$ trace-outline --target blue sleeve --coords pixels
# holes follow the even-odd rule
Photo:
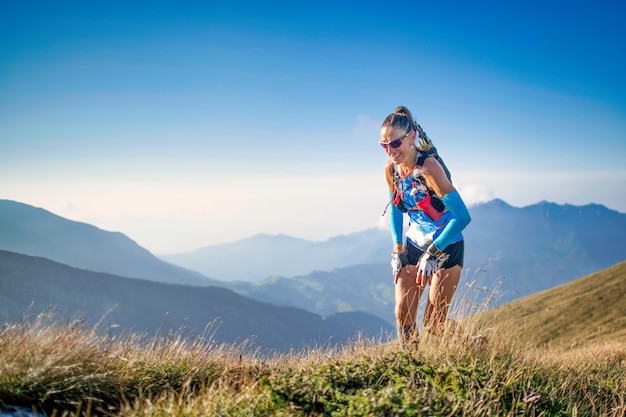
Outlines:
[[[402,243],[403,231],[403,213],[397,208],[395,204],[391,203],[390,218],[390,226],[393,243]],[[390,198],[392,197],[392,193],[390,191]]]
[[[446,226],[440,235],[435,239],[433,243],[438,249],[443,250],[456,238],[471,221],[470,215],[458,191],[455,189],[441,199],[452,214],[453,218]]]

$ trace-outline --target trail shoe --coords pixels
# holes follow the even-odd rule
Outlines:
[[[406,326],[402,326],[399,330],[399,337],[402,348],[406,350],[415,351],[419,348],[419,333],[415,325],[408,325]]]

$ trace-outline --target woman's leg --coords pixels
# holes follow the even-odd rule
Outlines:
[[[398,327],[398,336],[403,344],[417,339],[418,331],[416,324],[417,310],[419,300],[425,288],[417,285],[416,280],[417,268],[412,265],[402,269],[400,276],[395,285],[395,315]]]
[[[450,331],[455,332],[459,330],[457,323],[447,320],[448,311],[451,303],[452,298],[457,288],[462,270],[459,264],[449,268],[441,269],[432,277],[428,297],[428,301],[425,309],[424,320],[424,328],[430,333],[436,335],[441,335],[446,328],[446,326],[450,326]]]

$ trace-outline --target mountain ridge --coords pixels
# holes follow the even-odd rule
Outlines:
[[[369,258],[377,255],[382,240],[389,241],[388,237],[380,235],[375,228],[350,234],[335,236],[323,241],[310,241],[281,234],[273,235],[262,233],[230,243],[210,245],[182,254],[160,256],[165,261],[191,269],[212,276],[222,281],[258,281],[270,276],[292,276],[305,274],[312,271],[327,269],[329,265],[333,267],[344,267],[355,264],[367,263]],[[353,236],[370,236],[369,242],[367,238],[358,243],[354,241]],[[240,259],[246,259],[245,263]]]
[[[491,305],[495,306],[572,280],[626,259],[626,237],[621,231],[626,229],[626,215],[596,204],[577,206],[542,202],[522,208],[512,207],[501,199],[476,205],[470,210],[473,220],[465,231],[466,254],[460,289],[469,286],[487,289]],[[252,270],[260,275],[268,264],[276,272],[250,281],[182,280],[166,275],[168,282],[219,286],[231,289],[244,296],[272,304],[304,308],[313,313],[326,316],[336,313],[367,311],[391,324],[395,321],[393,317],[393,284],[390,280],[389,258],[390,236],[388,231],[373,228],[350,234],[337,236],[319,243],[282,235],[261,234],[259,239],[247,238],[245,247],[238,247],[238,242],[231,242],[226,252],[200,258],[215,261],[234,276]],[[120,272],[111,271],[110,264],[121,258],[109,255],[100,262],[109,268],[100,271],[127,277],[142,278],[128,269]],[[53,234],[43,242],[36,239],[44,232],[25,234],[38,244],[51,245],[60,239],[67,241],[67,233]],[[0,199],[0,228],[12,220],[6,213]],[[6,242],[10,234],[0,235],[0,249],[16,250]],[[51,256],[49,250],[44,257],[73,266],[77,265]],[[81,254],[70,250],[77,246],[69,240],[67,254]],[[290,270],[281,269],[290,263],[301,269]],[[87,248],[82,235],[81,250]],[[34,222],[20,226],[33,228]],[[159,280],[144,274],[144,279]],[[271,244],[276,238],[282,245]],[[81,265],[81,269],[98,270]],[[113,252],[120,250],[113,244]]]
[[[0,250],[0,319],[7,322],[23,320],[29,312],[35,315],[54,309],[56,321],[67,322],[79,320],[89,326],[98,325],[101,331],[130,332],[150,337],[169,332],[183,332],[186,337],[200,337],[211,331],[211,343],[242,343],[251,341],[257,348],[279,350],[299,349],[316,344],[340,343],[361,334],[371,337],[382,337],[392,331],[392,327],[377,317],[359,312],[321,316],[299,308],[276,305],[246,298],[227,288],[214,286],[197,287],[184,284],[163,283],[142,279],[121,277],[106,273],[82,270],[47,259]]]
[[[579,245],[582,258],[588,257],[589,267],[585,272],[591,272],[626,258],[622,243],[626,243],[618,231],[626,228],[626,215],[598,204],[590,204],[582,206],[562,205],[545,201],[522,207],[514,207],[499,198],[471,206],[472,221],[463,233],[466,239],[466,264],[473,268],[492,269],[494,262],[501,258],[501,248],[506,247],[512,251],[538,250],[554,256],[556,246],[561,245],[561,253],[569,245]],[[329,270],[364,263],[387,262],[391,244],[389,231],[372,228],[363,231],[337,236],[324,241],[298,241],[301,246],[288,248],[272,245],[272,239],[265,233],[258,253],[249,253],[249,248],[238,247],[237,242],[230,242],[227,248],[218,243],[195,251],[163,257],[167,261],[196,270],[224,281],[259,281],[271,276],[291,277],[304,275],[317,270]],[[235,265],[230,261],[245,256],[255,267]],[[262,235],[255,235],[244,240],[249,243],[255,241]],[[594,242],[606,241],[605,245],[595,245]],[[333,248],[330,243],[337,244]]]
[[[0,230],[4,230],[0,237],[0,249],[52,259],[65,264],[79,268],[99,272],[105,272],[133,278],[142,278],[162,282],[182,283],[196,285],[208,285],[217,283],[217,281],[192,270],[168,263],[158,258],[122,233],[106,231],[86,223],[73,221],[54,214],[47,210],[11,200],[0,200]]]
[[[458,292],[452,303],[486,303],[492,307],[559,285],[610,266],[626,259],[626,239],[620,231],[626,229],[626,215],[596,204],[577,206],[543,202],[523,208],[515,208],[500,199],[473,208],[473,221],[464,233],[466,241],[465,263]],[[316,271],[289,277],[277,275],[253,283],[240,281],[224,282],[225,285],[248,297],[286,305],[298,305],[321,314],[339,310],[346,311],[352,309],[369,311],[393,324],[393,283],[390,279],[389,254],[389,232],[369,229],[369,233],[377,233],[381,245],[378,249],[378,258],[372,257],[368,263],[335,268],[320,268]]]

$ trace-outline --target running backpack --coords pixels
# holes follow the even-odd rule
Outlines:
[[[428,188],[425,179],[421,173],[421,170],[414,170],[412,177],[414,188],[424,190],[427,194],[425,198],[417,203],[417,208],[422,210],[431,217],[435,221],[439,219],[445,211],[445,205],[432,189]],[[393,172],[394,190],[392,197],[392,202],[402,213],[406,213],[408,209],[405,205],[403,199],[403,193],[402,184],[403,180],[395,165],[392,168]],[[436,157],[446,173],[447,178],[451,181],[451,174],[443,160],[439,155],[435,147],[431,145],[428,150],[422,151],[418,151],[416,165],[421,167],[427,158],[431,156]]]

